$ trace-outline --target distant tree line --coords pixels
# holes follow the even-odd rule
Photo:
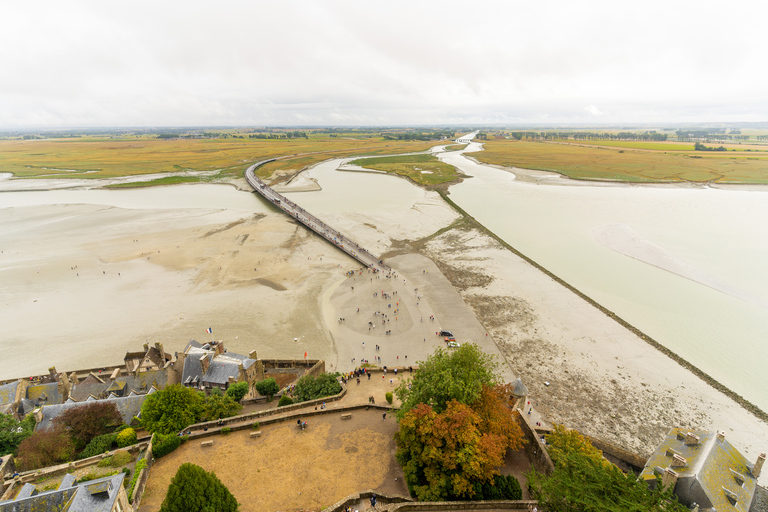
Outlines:
[[[668,134],[657,133],[656,131],[647,131],[643,133],[629,132],[621,132],[617,133],[572,131],[564,132],[557,131],[553,132],[513,131],[509,135],[517,140],[527,139],[536,140],[565,140],[569,139],[578,140],[621,140],[644,141],[667,141]]]
[[[714,147],[708,147],[703,144],[699,142],[695,142],[694,149],[697,151],[727,151],[727,150],[724,146],[720,146],[716,148]]]
[[[410,131],[401,133],[383,132],[380,135],[386,140],[407,140],[405,141],[414,140],[423,141],[438,140],[446,138],[453,138],[455,133],[453,130],[420,130],[418,131]]]

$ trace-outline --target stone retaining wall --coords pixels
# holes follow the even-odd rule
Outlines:
[[[515,418],[522,430],[525,442],[524,449],[535,470],[540,473],[547,474],[554,470],[554,466],[545,447],[536,431],[535,427],[530,422],[526,414],[522,413],[519,409],[515,409],[514,414]]]
[[[145,487],[148,480],[150,470],[154,462],[154,457],[152,451],[152,444],[153,436],[148,445],[144,457],[147,461],[147,466],[140,471],[133,493],[133,501],[132,508],[134,512],[138,511]]]

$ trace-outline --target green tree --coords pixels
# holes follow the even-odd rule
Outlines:
[[[402,404],[398,414],[399,419],[419,404],[429,404],[438,413],[444,411],[451,399],[469,405],[480,398],[483,385],[492,386],[498,382],[497,365],[492,356],[484,353],[477,345],[469,343],[449,352],[440,348],[425,361],[419,363],[419,370],[412,379],[405,380],[394,390]]]
[[[172,480],[159,512],[236,512],[240,509],[238,502],[228,489],[213,472],[208,472],[196,465],[189,463],[183,463]]]
[[[341,392],[341,384],[338,382],[336,373],[324,373],[315,377],[310,375],[306,375],[298,379],[294,393],[296,397],[296,402],[301,402],[335,395]]]
[[[617,467],[602,457],[601,452],[595,448],[584,438],[576,432],[567,430],[560,425],[547,438],[549,449],[555,468],[550,475],[542,475],[533,469],[527,474],[528,483],[532,496],[549,512],[686,512],[688,508],[677,502],[672,493],[672,488],[663,489],[660,482],[654,490],[649,490],[647,484],[631,473],[625,474]]]
[[[129,427],[123,430],[117,434],[116,438],[116,442],[118,447],[122,448],[136,444],[137,440],[137,435],[134,429]]]
[[[203,416],[205,420],[210,421],[222,418],[230,417],[239,414],[242,409],[242,405],[235,401],[231,396],[222,394],[221,389],[214,388],[205,401]]]
[[[238,382],[229,386],[226,391],[226,395],[231,397],[235,402],[240,402],[245,396],[248,392],[249,388],[248,382]]]
[[[178,384],[168,386],[163,390],[155,392],[147,396],[142,406],[141,413],[141,424],[149,432],[157,432],[165,434],[177,433],[189,425],[195,423],[202,415],[204,408],[204,399],[201,393]]]
[[[0,414],[0,455],[15,453],[22,441],[32,435],[34,424],[34,418],[31,414],[26,417],[32,419],[29,421],[19,422],[14,416],[7,414]]]
[[[267,378],[261,381],[260,381],[255,384],[256,391],[263,396],[267,396],[271,402],[273,396],[278,393],[280,389],[277,383],[275,378]]]
[[[60,424],[75,442],[78,449],[83,449],[93,438],[111,432],[123,422],[114,402],[101,400],[90,403],[81,407],[70,408],[63,412],[55,421],[59,426]]]

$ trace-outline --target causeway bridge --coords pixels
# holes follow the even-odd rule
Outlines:
[[[246,170],[245,177],[254,190],[277,207],[317,234],[324,238],[368,268],[380,271],[386,271],[390,269],[383,261],[336,230],[280,194],[275,191],[261,180],[255,176],[254,170],[262,165],[278,159],[274,158],[255,163]]]

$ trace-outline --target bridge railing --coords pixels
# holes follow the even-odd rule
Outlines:
[[[254,172],[257,167],[278,159],[274,158],[255,163],[246,170],[245,177],[248,182],[257,193],[319,235],[335,245],[340,249],[367,267],[377,270],[389,270],[390,268],[374,255],[336,230],[274,190],[256,176]]]

